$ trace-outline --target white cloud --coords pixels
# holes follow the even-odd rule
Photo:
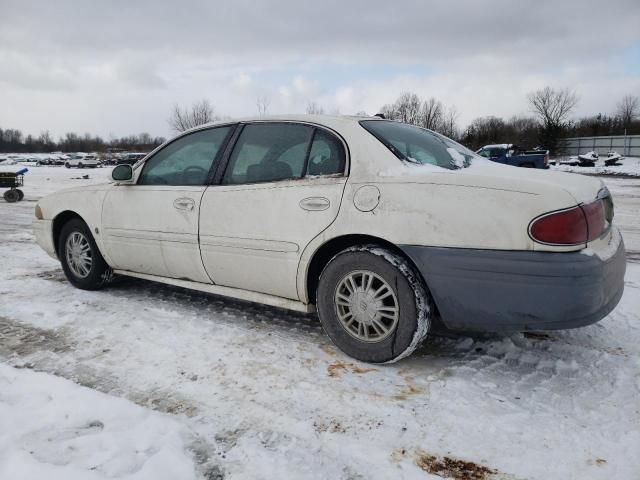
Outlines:
[[[253,82],[253,80],[251,76],[245,73],[242,73],[236,77],[234,82],[235,86],[241,89],[245,89],[251,86]]]
[[[303,112],[308,101],[316,101],[328,111],[375,113],[383,104],[393,101],[404,89],[457,106],[463,123],[488,114],[504,116],[527,113],[525,93],[548,84],[576,89],[581,98],[577,114],[589,114],[611,110],[620,96],[640,91],[639,67],[629,70],[622,55],[626,47],[640,43],[640,4],[635,0],[597,2],[580,0],[524,2],[505,0],[461,0],[442,3],[407,0],[392,2],[381,0],[328,0],[312,3],[289,0],[216,2],[120,1],[83,4],[68,0],[53,1],[3,0],[0,34],[0,125],[35,133],[46,128],[58,134],[67,131],[125,134],[144,131],[157,135],[169,134],[166,119],[173,103],[188,104],[204,97],[211,100],[219,113],[235,116],[256,114],[256,98],[269,97],[269,113]]]

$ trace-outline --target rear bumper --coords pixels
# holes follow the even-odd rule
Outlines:
[[[419,268],[429,287],[444,323],[449,329],[471,331],[516,331],[566,329],[588,325],[599,321],[615,308],[623,293],[626,262],[624,245],[621,237],[616,230],[605,252],[588,255],[583,252],[560,253],[517,251],[500,251],[409,246],[401,247]]]

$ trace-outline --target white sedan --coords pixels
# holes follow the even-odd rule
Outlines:
[[[79,168],[95,168],[99,166],[100,162],[96,157],[91,155],[83,156],[74,155],[67,159],[64,164],[66,168],[70,168],[74,167]]]
[[[435,132],[379,118],[314,116],[301,115],[241,120],[207,125],[186,132],[158,148],[135,166],[119,165],[112,171],[113,183],[65,190],[43,198],[35,208],[34,230],[40,247],[60,260],[68,280],[77,287],[92,290],[105,286],[115,273],[305,312],[317,311],[325,331],[342,351],[365,362],[391,362],[409,355],[426,338],[436,321],[455,331],[517,331],[570,328],[594,323],[608,314],[617,304],[624,288],[625,254],[622,239],[613,222],[613,202],[601,181],[574,174],[513,168],[491,162]]]

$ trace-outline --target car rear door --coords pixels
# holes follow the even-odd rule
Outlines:
[[[270,294],[292,299],[298,299],[296,284],[297,269],[302,252],[308,243],[330,225],[337,216],[346,180],[346,150],[344,142],[335,134],[323,128],[311,125],[288,122],[257,122],[243,125],[233,148],[228,156],[226,168],[219,174],[219,182],[206,190],[202,199],[200,221],[200,244],[203,263],[208,274],[216,284]]]
[[[226,125],[218,127],[202,129],[177,138],[150,157],[139,170],[135,184],[114,185],[105,197],[102,215],[102,232],[107,256],[117,269],[167,277],[180,278],[207,283],[211,282],[203,267],[198,242],[198,224],[201,199],[213,172],[236,125]]]

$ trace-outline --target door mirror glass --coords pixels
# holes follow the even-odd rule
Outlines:
[[[121,182],[128,181],[132,180],[133,176],[133,170],[131,165],[126,164],[122,164],[117,166],[113,169],[111,174],[114,181]]]

